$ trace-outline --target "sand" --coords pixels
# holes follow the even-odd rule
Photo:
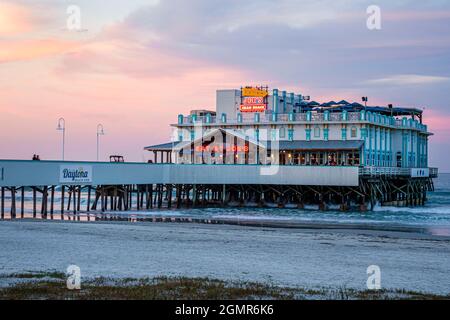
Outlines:
[[[412,290],[440,294],[450,294],[450,238],[427,235],[422,233],[382,230],[335,229],[307,228],[280,228],[184,223],[115,223],[109,222],[81,223],[62,221],[23,221],[0,221],[0,274],[35,271],[65,271],[68,265],[75,264],[81,268],[82,277],[90,278],[99,276],[116,277],[151,277],[164,275],[170,276],[208,277],[229,280],[242,280],[255,281],[291,287],[296,286],[312,288],[324,287],[365,289],[367,278],[366,270],[369,265],[378,265],[381,269],[381,284],[383,288]],[[0,279],[0,285],[7,285],[7,281]]]

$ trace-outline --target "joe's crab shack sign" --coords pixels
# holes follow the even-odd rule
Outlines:
[[[251,112],[264,112],[267,108],[267,103],[268,91],[267,87],[263,88],[264,87],[246,87],[241,89],[241,96],[242,98],[240,108],[240,112],[246,113]]]

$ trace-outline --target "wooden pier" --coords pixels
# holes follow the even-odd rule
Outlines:
[[[437,176],[437,169],[373,168],[343,167],[309,167],[302,171],[301,167],[289,166],[281,166],[271,175],[262,175],[260,166],[238,165],[233,166],[215,165],[166,165],[111,163],[87,163],[14,161],[0,160],[0,207],[1,219],[8,217],[12,219],[24,218],[27,212],[34,218],[51,219],[80,219],[80,214],[88,214],[139,211],[163,209],[197,208],[230,206],[243,207],[249,206],[260,207],[285,207],[302,209],[306,206],[315,206],[320,210],[326,210],[332,207],[343,211],[354,210],[366,211],[372,209],[376,203],[392,206],[420,206],[425,204],[428,192],[434,190],[432,178]],[[76,182],[76,177],[70,183],[59,175],[67,168],[77,168],[86,173],[85,182]],[[292,180],[284,178],[292,172],[301,174],[293,177],[299,181],[295,184],[280,184],[280,175],[284,182]],[[316,179],[312,171],[321,169],[321,174],[328,174],[325,180]],[[259,174],[252,179],[260,183],[249,183],[251,170]],[[25,195],[31,195],[31,208],[26,208]],[[144,181],[149,183],[128,183],[133,179]],[[243,171],[247,173],[240,178]]]

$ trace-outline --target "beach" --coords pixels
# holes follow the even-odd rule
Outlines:
[[[74,264],[81,268],[82,278],[87,279],[103,276],[117,278],[135,278],[165,276],[205,277],[230,281],[253,281],[287,287],[322,288],[320,287],[366,289],[367,269],[369,265],[379,265],[381,272],[381,287],[388,289],[401,289],[447,295],[450,291],[448,279],[450,270],[450,238],[414,232],[403,232],[382,230],[299,228],[280,228],[184,223],[169,223],[83,222],[23,220],[21,221],[0,221],[0,239],[2,246],[0,253],[0,274],[5,275],[16,273],[50,271],[65,272],[67,266]],[[10,285],[12,280],[4,276],[0,281],[0,286]]]

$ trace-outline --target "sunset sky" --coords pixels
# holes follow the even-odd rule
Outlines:
[[[361,96],[369,96],[369,104],[407,106],[425,109],[424,121],[435,134],[430,141],[430,166],[438,166],[444,173],[450,171],[450,1],[334,0],[229,0],[75,0],[71,1],[53,0],[0,0],[0,158],[29,159],[36,152],[43,159],[61,159],[61,133],[56,130],[58,118],[65,117],[67,130],[66,159],[81,160],[94,160],[96,156],[96,125],[102,123],[107,134],[101,138],[101,157],[105,160],[108,154],[120,154],[130,161],[143,161],[148,157],[143,146],[170,141],[170,123],[176,122],[176,115],[196,108],[214,108],[215,90],[221,88],[237,88],[243,85],[261,84],[308,95],[318,101],[341,100],[360,101]],[[373,3],[381,7],[381,30],[368,30],[366,8]],[[76,4],[81,10],[81,31],[67,30],[67,7]]]

